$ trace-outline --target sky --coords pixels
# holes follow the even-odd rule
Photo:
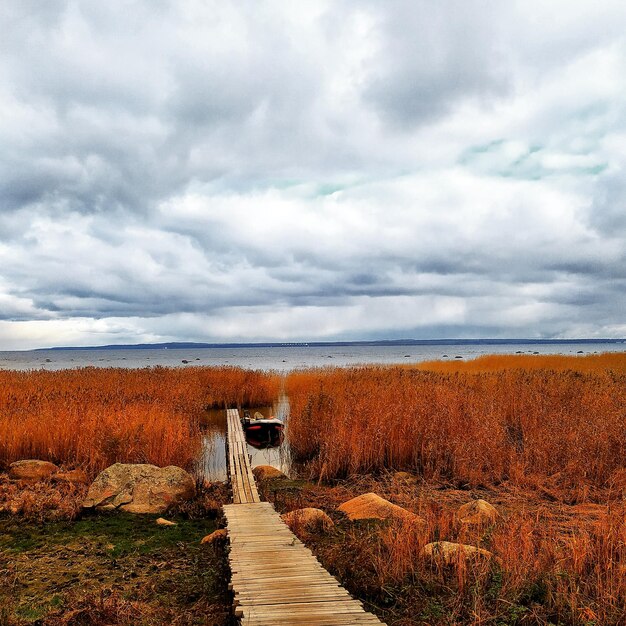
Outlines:
[[[5,0],[0,11],[0,350],[169,341],[280,341],[421,338],[618,338],[626,334],[626,2],[436,0],[289,1]]]

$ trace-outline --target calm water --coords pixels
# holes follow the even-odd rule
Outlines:
[[[223,481],[227,478],[225,449],[226,440],[226,423],[225,410],[213,410],[207,412],[203,442],[203,451],[197,467],[197,472],[209,481]],[[258,449],[248,444],[247,451],[251,458],[251,466],[269,465],[277,468],[289,475],[291,462],[287,442],[280,446],[272,448]],[[289,408],[287,396],[282,396],[273,406],[255,407],[251,412],[259,411],[266,417],[274,416],[286,422],[288,416]]]
[[[230,365],[256,369],[286,371],[297,368],[327,366],[341,366],[371,363],[389,364],[417,362],[436,359],[461,357],[467,360],[485,354],[513,354],[517,352],[545,354],[567,354],[626,351],[626,343],[541,344],[537,345],[507,343],[503,344],[473,345],[362,346],[337,346],[333,347],[301,346],[277,347],[177,349],[144,349],[63,351],[59,350],[14,352],[0,352],[0,369],[14,369],[19,370],[38,369],[55,370],[88,366],[136,368],[155,366],[188,367],[195,365]]]

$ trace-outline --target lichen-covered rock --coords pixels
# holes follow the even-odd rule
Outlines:
[[[287,478],[285,474],[273,466],[265,465],[254,467],[252,471],[257,480],[260,481],[271,479],[282,478]]]
[[[379,519],[383,520],[392,519],[396,519],[413,522],[422,525],[426,524],[425,520],[416,514],[388,501],[374,493],[367,493],[352,499],[340,505],[338,509],[345,513],[350,520],[369,519]]]
[[[77,469],[71,470],[64,472],[58,472],[52,475],[51,478],[54,481],[61,482],[65,482],[73,484],[89,484],[89,479],[86,473],[82,469],[78,468]]]
[[[422,554],[427,557],[433,560],[439,560],[446,565],[450,565],[460,560],[479,559],[488,559],[492,557],[492,553],[487,550],[473,546],[445,541],[440,541],[427,544],[423,549]]]
[[[50,479],[53,474],[59,471],[59,467],[52,463],[47,461],[37,460],[29,459],[31,460],[21,460],[10,464],[9,471],[9,478],[16,480],[21,480],[34,482],[35,481]]]
[[[201,544],[215,544],[224,543],[227,539],[228,535],[228,531],[225,529],[219,529],[206,536],[201,540]]]
[[[464,524],[474,526],[488,526],[498,521],[499,514],[496,508],[486,501],[481,498],[465,504],[460,507],[457,512],[457,519]]]
[[[302,530],[310,532],[323,531],[329,531],[334,525],[332,520],[323,510],[316,508],[308,507],[289,512],[280,516],[291,530]]]
[[[120,509],[127,512],[159,514],[163,513],[171,506],[192,498],[195,494],[195,484],[193,478],[184,470],[173,465],[163,468],[146,464],[128,464],[116,463],[100,473],[91,485],[82,507],[107,510]]]
[[[393,474],[392,478],[393,482],[399,485],[412,486],[417,485],[418,481],[417,477],[407,472],[403,471],[398,471]]]
[[[156,524],[162,526],[168,526],[168,527],[177,525],[177,523],[160,517],[156,519]]]

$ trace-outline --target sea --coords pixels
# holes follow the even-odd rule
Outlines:
[[[412,363],[443,359],[471,359],[488,354],[550,354],[581,355],[606,352],[626,351],[626,340],[599,342],[584,340],[577,342],[562,341],[534,343],[509,341],[498,342],[493,340],[469,343],[465,340],[446,343],[437,343],[378,345],[289,345],[273,346],[162,348],[133,348],[61,349],[0,352],[0,369],[23,370],[43,369],[54,370],[87,367],[105,367],[138,368],[159,366],[170,367],[214,366],[227,365],[253,369],[285,372],[295,369],[330,366],[348,366],[364,364],[385,364]]]

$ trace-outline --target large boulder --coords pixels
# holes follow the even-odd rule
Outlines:
[[[261,481],[271,479],[282,478],[286,478],[286,475],[275,467],[267,465],[262,465],[256,467],[252,469],[253,474],[256,480]]]
[[[488,526],[497,522],[499,514],[496,508],[486,501],[482,499],[478,499],[465,504],[460,507],[457,512],[457,518],[462,523],[471,526]]]
[[[345,513],[350,520],[369,519],[378,519],[383,520],[394,519],[413,522],[422,525],[426,524],[425,520],[414,513],[397,505],[390,502],[374,493],[367,493],[352,499],[340,505],[338,509]]]
[[[322,509],[308,507],[289,512],[280,516],[291,530],[302,530],[312,532],[330,530],[334,525],[333,521]]]
[[[120,509],[127,512],[158,514],[163,513],[171,506],[192,498],[195,494],[195,484],[193,478],[184,470],[173,465],[163,468],[146,464],[128,464],[116,463],[100,473],[91,485],[82,507],[106,510]]]
[[[59,471],[59,467],[49,461],[35,460],[22,460],[11,463],[9,469],[9,479],[22,480],[32,482],[43,480],[50,479],[52,475]]]
[[[481,559],[488,559],[492,557],[492,553],[487,550],[473,546],[445,541],[439,541],[426,544],[422,551],[423,555],[435,561],[439,561],[446,565],[450,565],[460,560]]]

